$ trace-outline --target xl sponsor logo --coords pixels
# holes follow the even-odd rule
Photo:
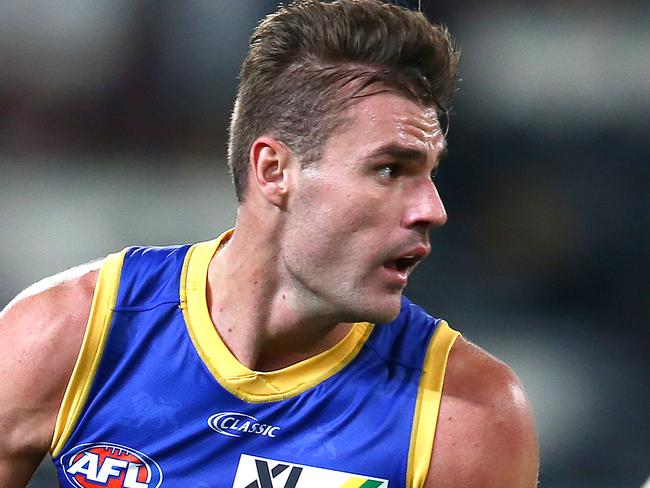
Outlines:
[[[362,475],[310,466],[296,464],[241,454],[234,482],[232,488],[388,488],[389,484],[386,479],[373,478]]]
[[[208,425],[217,432],[223,435],[233,437],[241,437],[244,433],[265,436],[272,438],[276,437],[280,427],[260,422],[257,418],[249,415],[236,412],[223,412],[212,415],[208,420]]]
[[[72,485],[79,488],[96,488],[100,486],[107,488],[156,488],[160,487],[163,477],[162,471],[159,465],[145,454],[133,449],[113,443],[90,443],[77,446],[64,455],[61,460],[65,475]]]

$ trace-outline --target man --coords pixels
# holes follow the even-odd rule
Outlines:
[[[131,248],[34,285],[14,300],[2,314],[0,486],[23,486],[45,453],[51,451],[61,486],[159,487],[395,487],[534,487],[537,479],[538,454],[530,407],[513,371],[401,296],[410,271],[430,252],[428,231],[445,223],[446,214],[432,178],[447,143],[438,118],[451,97],[457,77],[457,54],[445,29],[431,25],[421,14],[371,0],[342,0],[326,4],[308,0],[281,9],[257,27],[241,72],[241,82],[231,125],[229,159],[239,200],[236,227],[212,242],[169,248]]]

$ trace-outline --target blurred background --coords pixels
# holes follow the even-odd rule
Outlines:
[[[438,182],[450,218],[447,226],[433,233],[434,252],[415,274],[407,294],[437,316],[443,316],[470,339],[509,363],[525,383],[536,418],[542,453],[541,484],[543,488],[639,488],[650,475],[650,366],[648,361],[650,158],[650,2],[625,0],[539,0],[533,3],[498,0],[439,2],[422,0],[422,8],[433,21],[447,23],[462,49],[462,79],[449,134],[450,157],[443,162]],[[232,224],[236,210],[225,159],[227,125],[236,87],[238,66],[245,55],[248,37],[259,19],[274,10],[279,2],[268,0],[98,0],[22,1],[0,0],[0,227],[2,234],[0,300],[4,306],[20,289],[45,276],[133,244],[170,244],[210,239]],[[57,486],[47,460],[31,482],[33,488]]]

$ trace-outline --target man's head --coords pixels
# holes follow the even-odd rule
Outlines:
[[[273,137],[288,147],[299,159],[303,167],[319,162],[322,145],[345,126],[344,110],[371,86],[377,85],[392,90],[424,107],[434,107],[439,111],[445,111],[453,95],[458,75],[458,55],[446,29],[430,24],[422,14],[376,0],[340,0],[329,3],[312,0],[295,1],[266,18],[253,33],[249,53],[241,68],[240,85],[230,128],[229,161],[239,202],[244,202],[247,186],[250,148],[257,138],[264,135]]]

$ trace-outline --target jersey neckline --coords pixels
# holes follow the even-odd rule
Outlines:
[[[241,364],[227,347],[219,335],[209,313],[207,302],[207,275],[210,262],[222,243],[229,239],[233,232],[232,228],[214,240],[195,244],[189,249],[183,265],[180,287],[180,301],[187,328],[195,348],[201,359],[217,381],[227,390],[239,398],[249,402],[264,402],[277,401],[297,395],[318,384],[337,373],[354,359],[370,335],[374,326],[367,322],[353,324],[347,335],[332,347],[312,357],[282,369],[266,372],[254,371]]]

